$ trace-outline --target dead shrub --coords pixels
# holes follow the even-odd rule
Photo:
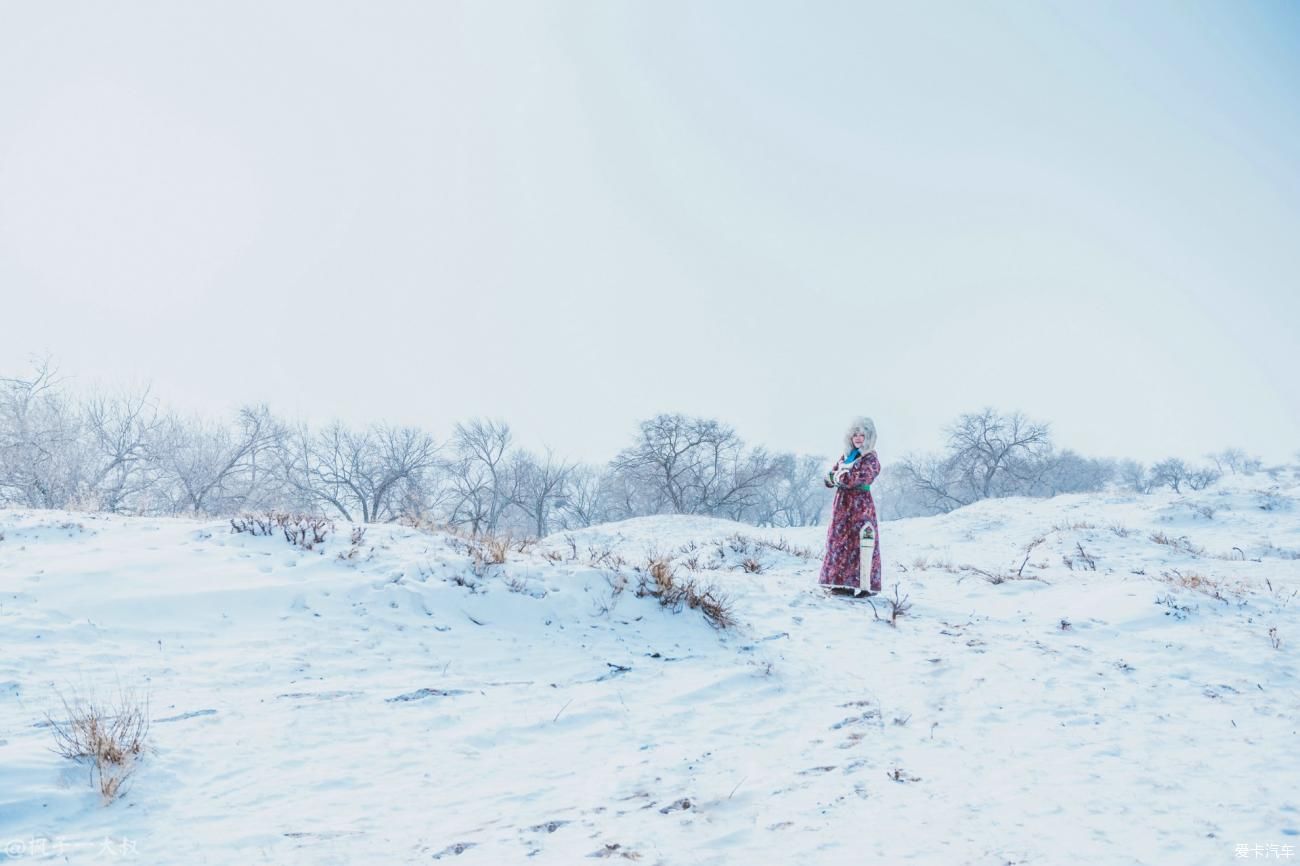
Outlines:
[[[345,551],[339,552],[338,559],[345,561],[354,561],[360,557],[366,534],[366,527],[360,526],[354,526],[351,532],[349,548]],[[373,546],[370,551],[373,552]]]
[[[999,585],[1007,581],[1022,580],[1036,580],[1040,582],[1047,583],[1044,579],[1036,575],[1023,575],[1023,562],[1020,570],[1015,573],[1001,572],[993,572],[967,564],[947,569],[955,573],[964,573],[958,579],[958,584],[972,573],[976,575],[993,585]]]
[[[755,540],[740,533],[734,533],[726,539],[728,545],[732,551],[738,554],[748,554],[752,552],[755,546]]]
[[[1021,564],[1017,570],[1016,577],[1023,578],[1023,571],[1033,551],[1046,540],[1044,536],[1038,536],[1031,540],[1024,549],[1025,556]]]
[[[617,569],[626,565],[626,560],[620,555],[614,552],[612,546],[608,545],[598,548],[594,545],[588,547],[588,563],[594,567],[605,567]]]
[[[145,751],[150,724],[148,701],[123,689],[114,703],[74,697],[71,701],[60,696],[64,717],[57,719],[47,712],[45,718],[55,740],[52,750],[64,758],[89,765],[92,783],[99,791],[105,803],[110,803],[123,792],[123,784],[136,768]]]
[[[686,608],[700,611],[712,625],[718,628],[727,628],[735,623],[731,600],[712,585],[702,585],[694,578],[679,580],[670,558],[652,555],[648,560],[646,569],[641,572],[636,590],[637,597],[649,596],[657,599],[662,607],[667,608],[676,613]]]
[[[894,584],[894,598],[884,597],[880,600],[887,606],[888,617],[881,617],[879,612],[876,608],[875,603],[871,598],[866,599],[873,609],[873,615],[876,620],[882,620],[895,627],[898,618],[908,613],[912,607],[908,596],[904,595],[900,600],[898,583]]]
[[[608,587],[608,593],[598,596],[595,602],[595,611],[597,615],[605,615],[613,610],[629,583],[628,575],[616,569],[605,573],[605,581]]]
[[[279,529],[289,543],[309,552],[325,541],[328,533],[334,530],[334,523],[324,516],[280,511],[267,511],[258,513],[245,513],[230,519],[232,533],[246,533],[256,536],[269,536]]]
[[[755,558],[751,556],[744,559],[741,563],[741,569],[747,573],[761,573],[763,569],[762,564]]]

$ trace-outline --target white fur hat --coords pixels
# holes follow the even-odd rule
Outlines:
[[[844,454],[848,454],[853,448],[852,438],[857,432],[862,432],[866,438],[861,450],[864,454],[875,450],[877,438],[876,428],[872,419],[865,417],[858,417],[853,420],[846,432],[844,438]]]

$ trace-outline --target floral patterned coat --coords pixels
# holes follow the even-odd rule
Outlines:
[[[877,454],[873,450],[861,457],[853,464],[841,487],[836,489],[831,518],[828,530],[826,552],[819,580],[820,585],[860,588],[860,534],[863,524],[869,522],[876,531],[876,543],[870,571],[870,590],[877,593],[881,588],[881,560],[877,514],[871,492],[860,488],[872,483],[881,470]]]

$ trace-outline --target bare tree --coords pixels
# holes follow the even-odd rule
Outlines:
[[[1188,486],[1194,491],[1202,490],[1215,483],[1222,477],[1222,473],[1217,469],[1206,467],[1194,469],[1189,472],[1186,479]]]
[[[147,387],[137,392],[114,397],[96,396],[86,401],[83,407],[85,430],[89,438],[94,462],[88,481],[90,496],[100,509],[113,513],[121,511],[131,502],[135,501],[155,483],[157,472],[150,445],[157,437],[162,422]]]
[[[227,513],[252,504],[256,497],[273,480],[271,459],[281,435],[281,428],[265,405],[240,409],[234,429],[198,418],[186,419],[171,415],[160,427],[152,451],[174,511],[187,511],[194,514]]]
[[[822,480],[826,467],[831,462],[824,458],[786,453],[777,455],[770,460],[771,471],[766,480],[759,488],[756,502],[749,516],[757,525],[792,527],[817,525],[830,500]]]
[[[930,454],[905,456],[899,463],[899,474],[906,480],[906,485],[931,513],[947,513],[974,500],[966,498],[952,459]]]
[[[556,458],[551,450],[547,448],[544,457],[539,458],[527,452],[517,452],[514,458],[513,475],[518,480],[516,503],[518,507],[532,522],[531,528],[536,537],[543,537],[549,533],[552,513],[564,504],[567,498],[569,481],[574,465]]]
[[[1114,461],[1087,458],[1067,449],[1061,452],[1048,455],[1040,462],[1029,495],[1050,497],[1066,493],[1092,492],[1102,490],[1115,474]]]
[[[1012,495],[1025,489],[1034,476],[1036,462],[1051,451],[1048,425],[1030,421],[1020,411],[1004,416],[987,407],[981,412],[962,415],[949,430],[949,448],[954,467],[970,501],[1005,495]]]
[[[1181,494],[1181,485],[1186,482],[1191,471],[1183,460],[1176,458],[1169,458],[1155,464],[1151,470],[1151,482],[1154,487],[1167,486]]]
[[[610,496],[609,473],[600,467],[588,465],[575,465],[567,478],[566,494],[562,502],[557,504],[559,528],[568,529],[582,528],[615,519]]]
[[[1151,493],[1152,487],[1152,479],[1143,463],[1129,459],[1120,461],[1118,468],[1118,476],[1123,486],[1141,494]]]
[[[1018,411],[1004,416],[987,407],[980,412],[961,415],[948,429],[947,453],[943,456],[910,456],[901,462],[900,471],[909,486],[934,511],[944,513],[982,499],[1014,495],[1032,495],[1036,486],[1042,484],[1049,469],[1052,450],[1048,425],[1031,421]]]
[[[78,501],[84,484],[85,456],[81,441],[80,420],[74,407],[58,388],[62,381],[48,359],[36,361],[31,375],[24,379],[0,379],[0,500],[40,508],[64,508]]]
[[[1207,455],[1214,463],[1216,468],[1220,475],[1226,472],[1249,475],[1259,471],[1262,466],[1262,459],[1250,456],[1243,450],[1239,448],[1228,448],[1219,452]]]
[[[412,490],[423,489],[424,475],[436,466],[440,449],[430,435],[415,428],[378,425],[362,431],[354,431],[335,421],[314,435],[305,426],[297,429],[288,452],[286,474],[293,486],[309,499],[333,508],[347,521],[380,522],[395,520],[403,513],[403,503],[410,507]]]
[[[457,424],[452,439],[454,457],[450,465],[451,485],[455,493],[448,521],[454,525],[468,525],[472,533],[495,532],[507,508],[516,502],[518,478],[512,470],[509,459],[512,443],[512,434],[506,422],[475,419],[468,422]]]
[[[675,513],[737,515],[757,502],[761,485],[774,471],[771,462],[761,449],[749,451],[731,428],[713,419],[689,418],[680,414],[657,416],[641,423],[637,442],[619,453],[611,463],[611,469],[626,480],[628,487],[647,487]]]

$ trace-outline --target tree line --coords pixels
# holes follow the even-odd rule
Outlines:
[[[357,428],[337,422],[314,427],[278,418],[266,405],[249,405],[225,422],[162,410],[147,390],[77,397],[44,361],[26,376],[0,379],[0,505],[152,515],[223,515],[274,508],[326,514],[355,522],[407,521],[457,527],[469,532],[538,535],[649,514],[696,514],[777,527],[815,526],[825,521],[832,497],[821,480],[833,457],[770,451],[746,444],[733,428],[717,420],[664,413],[640,422],[631,441],[605,464],[586,464],[520,447],[507,422],[477,418],[458,423],[444,440],[422,429],[377,423]],[[1115,482],[1145,493],[1161,487],[1199,489],[1226,471],[1257,471],[1259,461],[1234,448],[1214,456],[1214,466],[1194,467],[1174,458],[1148,468],[1131,461],[1086,458],[1054,447],[1047,426],[1021,415],[988,410],[962,415],[949,429],[944,453],[906,456],[885,469],[875,487],[883,519],[947,512],[980,499],[1012,495],[1041,496],[1097,490]]]

